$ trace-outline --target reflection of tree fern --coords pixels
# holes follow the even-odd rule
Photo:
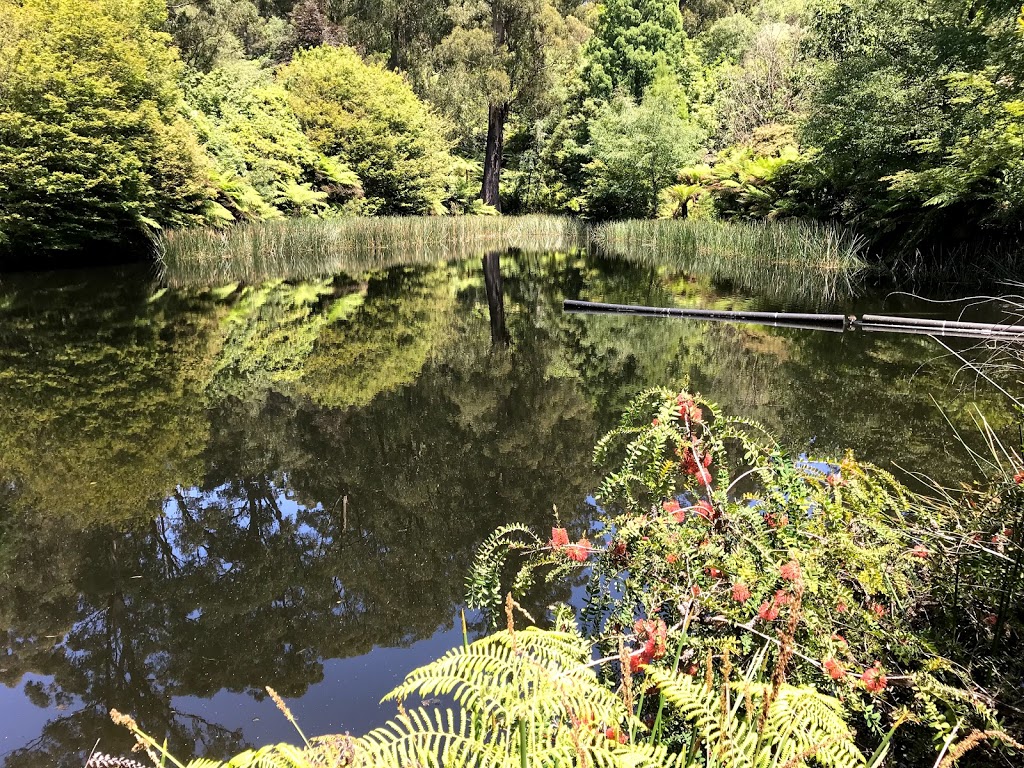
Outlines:
[[[821,694],[811,687],[799,687],[783,684],[773,696],[771,685],[743,680],[731,684],[729,688],[734,694],[733,701],[723,689],[686,676],[674,675],[662,669],[648,668],[650,680],[694,730],[691,752],[699,748],[706,758],[708,768],[740,768],[775,765],[795,768],[811,763],[828,768],[857,768],[867,763],[853,741],[854,735],[846,722],[842,703],[833,697]],[[763,727],[759,728],[759,717],[765,696],[773,697]]]

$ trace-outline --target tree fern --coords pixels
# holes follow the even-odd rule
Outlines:
[[[782,684],[773,695],[771,685],[745,680],[726,682],[734,696],[731,705],[719,686],[709,686],[688,676],[676,675],[661,669],[652,669],[649,673],[652,682],[692,728],[693,746],[705,755],[707,768],[757,768],[786,765],[794,768],[812,763],[828,768],[863,768],[867,761],[854,744],[854,735],[846,722],[843,705],[839,700],[810,688]],[[762,726],[758,722],[765,696],[770,696],[770,705]]]

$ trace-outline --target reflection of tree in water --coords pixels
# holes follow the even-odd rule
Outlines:
[[[367,323],[393,328],[394,316],[372,310],[373,288],[351,319],[353,344],[393,337],[396,349],[374,351],[381,358],[409,352],[417,359],[411,380],[383,382],[364,408],[325,408],[308,378],[284,378],[252,387],[241,384],[206,410],[203,482],[173,491],[162,508],[142,504],[133,509],[135,521],[77,529],[47,513],[35,513],[25,496],[12,500],[1,546],[9,577],[0,588],[0,609],[7,632],[4,683],[15,686],[27,671],[53,678],[46,690],[31,689],[40,705],[77,699],[75,713],[51,721],[33,747],[8,756],[8,765],[80,763],[97,735],[112,749],[128,741],[106,719],[107,706],[133,712],[145,728],[187,751],[193,743],[222,754],[237,746],[239,736],[173,711],[170,702],[177,695],[210,695],[220,690],[258,692],[267,683],[294,697],[323,677],[322,659],[364,654],[373,645],[404,645],[450,624],[475,547],[497,524],[514,519],[547,524],[552,502],[568,513],[591,486],[589,456],[594,431],[589,410],[570,379],[551,378],[557,348],[525,332],[514,350],[491,351],[485,319],[471,312],[458,320],[456,345],[412,322],[401,334],[381,334]],[[245,365],[239,349],[269,350],[257,333],[246,331],[244,343],[231,346],[232,366],[262,376],[259,366]],[[229,331],[260,326],[236,314],[224,323]],[[406,341],[408,335],[434,340],[431,354]],[[260,300],[252,310],[266,319],[268,301]],[[381,301],[398,306],[402,300],[381,290]],[[436,323],[422,311],[398,315]],[[196,368],[197,361],[179,358],[181,368]],[[242,400],[234,394],[262,392]]]
[[[189,295],[168,293],[147,299],[142,290],[82,285],[46,294],[6,294],[0,325],[0,395],[7,406],[0,418],[0,537],[0,626],[5,632],[3,683],[14,687],[32,672],[52,680],[25,688],[37,704],[68,706],[75,712],[52,720],[34,747],[8,755],[6,765],[78,764],[99,735],[112,750],[128,741],[105,717],[110,705],[134,713],[145,727],[174,745],[225,754],[238,746],[240,735],[172,710],[172,697],[233,691],[259,695],[266,683],[293,697],[323,678],[323,660],[363,654],[373,646],[405,645],[450,625],[475,547],[497,524],[517,520],[546,528],[553,503],[571,528],[596,480],[589,456],[593,444],[639,387],[690,382],[732,412],[759,418],[791,438],[876,446],[911,391],[916,410],[928,403],[927,388],[889,389],[881,379],[900,379],[925,352],[909,341],[888,340],[848,353],[834,338],[754,327],[563,314],[564,296],[663,304],[724,302],[707,280],[565,253],[517,254],[459,265],[418,266],[306,284],[277,283]],[[927,462],[944,443],[901,434],[917,461]],[[533,609],[567,596],[562,586],[537,593]],[[918,409],[914,419],[941,423]]]

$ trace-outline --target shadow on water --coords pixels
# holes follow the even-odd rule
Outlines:
[[[542,529],[551,525],[553,504],[572,530],[597,483],[590,449],[640,387],[688,382],[734,413],[757,419],[782,436],[788,449],[836,455],[849,445],[867,460],[952,477],[970,477],[969,461],[939,414],[966,425],[955,365],[925,338],[822,334],[794,329],[564,314],[563,298],[756,310],[777,301],[673,268],[570,252],[529,253],[492,251],[465,261],[402,264],[310,279],[170,290],[123,271],[13,278],[0,286],[0,623],[4,632],[0,740],[4,766],[80,765],[98,737],[107,752],[127,749],[129,740],[106,717],[111,706],[134,714],[142,726],[182,754],[227,755],[244,745],[293,738],[262,695],[267,684],[291,699],[307,732],[365,731],[391,714],[375,703],[405,672],[455,644],[465,574],[480,541],[498,524],[520,520]],[[974,395],[997,428],[1013,418],[1003,403],[983,389]],[[533,611],[569,595],[566,587],[535,594]]]

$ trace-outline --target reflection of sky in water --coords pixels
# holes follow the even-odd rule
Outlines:
[[[379,703],[381,698],[401,682],[407,672],[422,664],[424,659],[436,658],[462,643],[461,629],[456,627],[404,648],[375,648],[366,655],[348,659],[337,659],[324,662],[324,681],[311,686],[300,700],[286,700],[306,734],[346,733],[363,734],[396,714],[394,702]],[[175,708],[216,721],[232,729],[242,729],[248,743],[257,746],[285,741],[296,742],[297,734],[268,697],[260,703],[250,696],[221,691],[209,699],[186,697],[175,699]]]

